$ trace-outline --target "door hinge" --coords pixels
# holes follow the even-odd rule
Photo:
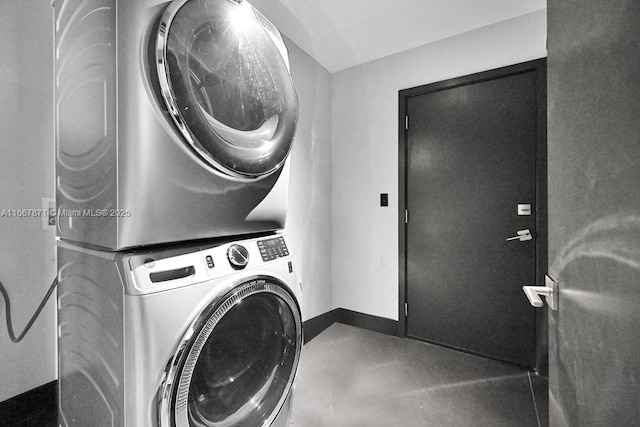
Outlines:
[[[405,130],[408,130],[409,126],[409,118],[408,116],[409,115],[405,116]]]
[[[408,303],[405,302],[404,310],[405,312],[405,317],[409,316],[408,315]]]
[[[408,224],[409,220],[409,218],[408,209],[405,209],[405,224]]]

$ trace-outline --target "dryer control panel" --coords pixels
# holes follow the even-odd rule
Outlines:
[[[269,261],[288,256],[289,252],[283,237],[270,238],[272,239],[261,240],[257,242],[258,247],[263,261]]]

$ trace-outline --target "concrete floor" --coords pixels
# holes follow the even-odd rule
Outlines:
[[[303,347],[296,386],[290,425],[298,427],[429,426],[548,426],[548,387],[546,379],[506,364],[421,342],[381,334],[341,324],[335,323]]]

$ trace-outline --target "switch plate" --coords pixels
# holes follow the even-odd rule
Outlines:
[[[518,204],[518,206],[517,211],[519,216],[530,216],[532,213],[531,204]]]
[[[388,193],[381,193],[380,196],[380,206],[385,207],[389,206],[388,205]]]
[[[41,200],[41,219],[42,221],[41,226],[42,230],[45,230],[52,226],[55,226],[56,222],[56,207],[54,198],[47,198],[43,197]]]

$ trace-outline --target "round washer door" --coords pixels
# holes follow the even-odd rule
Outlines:
[[[299,306],[292,295],[278,279],[261,276],[244,282],[206,308],[191,325],[167,369],[160,392],[159,411],[160,425],[164,427],[211,426],[269,426],[278,414],[290,391],[297,368],[302,346],[302,326]]]
[[[204,160],[217,170],[230,176],[242,178],[257,178],[274,172],[282,166],[290,150],[296,128],[298,109],[297,98],[290,73],[286,48],[277,29],[247,2],[240,0],[174,0],[167,8],[160,23],[156,44],[157,67],[163,97],[173,120],[188,143]]]

